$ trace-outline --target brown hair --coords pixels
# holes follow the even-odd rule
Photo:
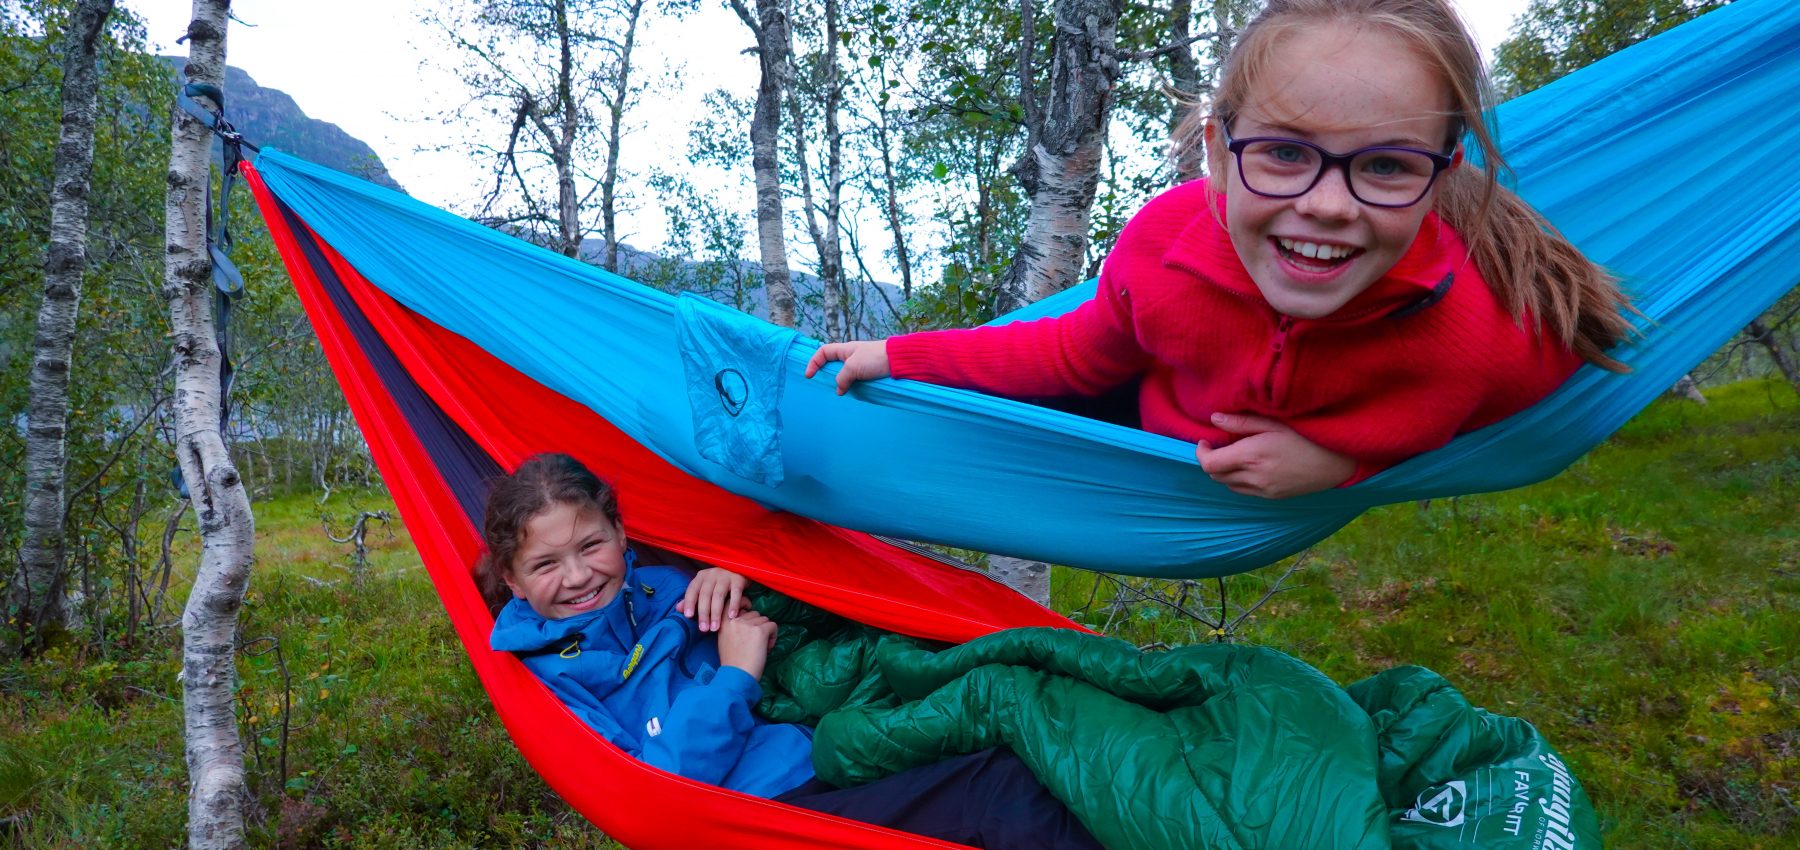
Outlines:
[[[1605,352],[1631,332],[1630,305],[1611,273],[1586,258],[1527,202],[1500,184],[1495,174],[1507,168],[1490,129],[1493,94],[1478,48],[1448,0],[1269,0],[1263,11],[1246,26],[1224,62],[1220,83],[1208,110],[1195,103],[1175,129],[1172,156],[1179,162],[1204,145],[1204,128],[1210,119],[1226,125],[1246,103],[1253,81],[1262,74],[1284,35],[1305,24],[1369,25],[1382,28],[1413,44],[1418,56],[1438,71],[1452,95],[1450,145],[1467,133],[1473,136],[1489,169],[1483,170],[1466,162],[1442,176],[1435,211],[1464,238],[1479,272],[1516,320],[1530,322],[1538,333],[1547,325],[1557,338],[1586,361],[1617,372],[1626,368]]]
[[[620,522],[616,491],[573,457],[558,453],[542,453],[529,458],[510,474],[491,483],[484,515],[482,533],[486,550],[476,564],[475,578],[491,613],[497,613],[513,596],[505,580],[511,569],[527,525],[531,519],[557,503],[597,509],[616,527]]]

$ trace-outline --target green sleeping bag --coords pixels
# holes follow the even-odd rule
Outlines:
[[[1158,850],[1284,848],[1572,850],[1602,846],[1592,806],[1564,763],[1529,723],[1477,709],[1441,676],[1419,667],[1396,667],[1344,689],[1295,658],[1265,648],[1220,644],[1145,653],[1122,641],[1064,629],[1014,629],[941,650],[874,631],[772,594],[756,604],[783,626],[764,678],[765,696],[757,710],[776,720],[817,723],[812,761],[821,779],[844,787],[945,758],[997,746],[1011,747],[1109,850]]]

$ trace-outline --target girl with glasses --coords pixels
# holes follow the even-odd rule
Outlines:
[[[1348,484],[1534,404],[1585,362],[1622,369],[1605,351],[1627,335],[1629,306],[1610,275],[1580,254],[1521,199],[1462,158],[1466,138],[1493,168],[1505,167],[1485,118],[1493,100],[1479,52],[1448,0],[1271,0],[1227,56],[1210,109],[1194,109],[1176,132],[1174,155],[1203,148],[1209,176],[1164,192],[1132,218],[1105,262],[1095,299],[1066,315],[998,326],[823,345],[806,367],[809,378],[828,361],[844,361],[836,379],[840,394],[858,380],[895,376],[1026,398],[1098,394],[1134,380],[1143,428],[1197,443],[1196,458],[1207,473],[1237,492],[1280,498]]]

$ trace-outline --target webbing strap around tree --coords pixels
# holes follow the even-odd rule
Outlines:
[[[213,284],[215,338],[220,354],[220,432],[222,440],[229,437],[230,395],[235,376],[235,368],[231,357],[230,328],[233,304],[245,291],[244,279],[228,255],[234,242],[229,223],[231,194],[237,179],[240,165],[247,161],[243,154],[244,146],[256,152],[259,147],[248,142],[225,118],[224,93],[219,87],[203,83],[187,83],[177,97],[180,108],[202,122],[221,140],[221,181],[216,214],[210,174],[206,183],[203,204],[205,211],[206,248],[211,264]],[[172,472],[172,481],[182,498],[191,496],[177,465]],[[203,97],[218,106],[213,108],[195,97]]]

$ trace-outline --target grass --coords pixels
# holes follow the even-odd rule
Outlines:
[[[1440,671],[1479,705],[1532,721],[1567,756],[1600,811],[1609,845],[1633,848],[1800,848],[1800,543],[1800,400],[1780,382],[1752,382],[1715,390],[1707,407],[1671,400],[1652,405],[1604,445],[1552,481],[1515,491],[1377,509],[1314,549],[1285,590],[1245,623],[1237,639],[1284,649],[1345,684],[1398,664],[1418,664]],[[1114,630],[1139,643],[1192,640],[1191,628],[1140,606]],[[1093,576],[1068,572],[1057,577],[1054,600],[1061,611],[1081,608],[1091,596]],[[1259,597],[1278,568],[1229,579],[1227,598],[1249,601]]]
[[[1420,664],[1441,671],[1481,706],[1531,720],[1563,752],[1595,801],[1612,847],[1756,850],[1800,845],[1800,400],[1782,383],[1755,382],[1714,390],[1710,406],[1660,401],[1559,478],[1524,490],[1374,510],[1314,550],[1283,591],[1241,625],[1234,639],[1280,647],[1346,683],[1398,664]],[[401,526],[373,527],[361,585],[347,564],[348,546],[327,541],[319,523],[390,506],[380,493],[337,493],[324,506],[304,495],[257,503],[258,561],[242,620],[240,715],[254,791],[252,846],[290,848],[615,847],[553,796],[512,748],[462,654]],[[182,845],[186,802],[178,684],[178,636],[166,628],[133,647],[63,647],[33,662],[0,667],[0,842],[23,848],[156,848]],[[1203,641],[1208,635],[1155,605],[1121,607],[1111,631],[1138,643]],[[1096,622],[1109,589],[1088,607],[1094,576],[1060,569],[1054,577],[1056,606]],[[1279,567],[1227,580],[1231,601],[1254,600]],[[1217,593],[1206,581],[1193,588],[1195,606]]]
[[[617,847],[553,796],[514,750],[464,656],[403,527],[372,525],[360,587],[349,562],[350,546],[326,539],[320,514],[334,517],[333,532],[342,537],[349,518],[364,510],[393,509],[384,493],[339,493],[324,505],[305,495],[257,503],[258,556],[241,623],[239,722],[253,792],[251,846],[293,848]],[[62,648],[35,662],[0,669],[0,818],[10,817],[12,845],[28,848],[148,848],[184,846],[186,796],[178,683],[178,636],[171,631],[135,651]],[[190,535],[181,563],[191,572],[197,558]]]

